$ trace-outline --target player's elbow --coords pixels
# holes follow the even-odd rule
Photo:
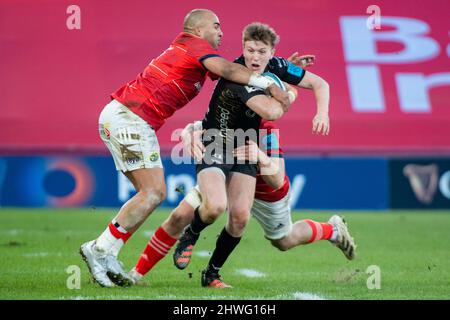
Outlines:
[[[277,106],[270,106],[269,108],[265,108],[259,115],[265,120],[272,121],[274,121],[278,119],[283,115],[283,111],[281,107]]]
[[[275,108],[277,109],[273,109],[269,116],[266,120],[274,121],[280,119],[282,116],[284,112],[283,111],[281,108]]]
[[[312,87],[314,91],[322,91],[329,92],[329,85],[327,81],[320,77],[317,77],[313,83],[312,82]]]
[[[328,85],[328,82],[323,79],[321,79],[321,87],[322,89],[327,91],[328,93],[330,89],[329,83]]]

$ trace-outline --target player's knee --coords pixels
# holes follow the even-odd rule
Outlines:
[[[209,201],[205,203],[205,213],[206,211],[208,217],[215,220],[218,216],[226,210],[226,202],[219,201],[215,202],[211,201]]]
[[[152,208],[156,206],[159,206],[165,200],[166,196],[166,192],[165,188],[152,188],[150,189],[144,189],[140,191],[144,199],[145,204],[150,208]]]
[[[249,220],[250,215],[249,214],[247,210],[243,210],[241,211],[233,211],[231,215],[230,213],[229,223],[230,227],[236,232],[243,232]]]
[[[192,216],[191,215],[187,215],[182,212],[179,210],[175,210],[171,213],[169,221],[172,227],[177,228],[182,228],[188,224],[192,220]]]

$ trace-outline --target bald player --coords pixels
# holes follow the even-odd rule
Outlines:
[[[214,79],[221,77],[237,83],[268,89],[274,98],[279,101],[286,110],[290,104],[289,95],[281,90],[269,79],[261,76],[238,64],[228,61],[220,56],[217,51],[223,35],[219,19],[214,12],[204,9],[195,9],[188,13],[184,20],[183,31],[174,39],[169,48],[151,62],[137,77],[120,88],[111,95],[111,102],[106,105],[100,115],[99,122],[99,131],[101,138],[111,153],[117,170],[122,172],[131,182],[137,191],[136,195],[127,201],[99,237],[81,245],[80,254],[85,261],[94,280],[102,286],[109,287],[117,285],[123,286],[131,283],[129,278],[118,259],[118,255],[122,247],[130,237],[144,222],[151,213],[164,201],[166,194],[163,166],[160,157],[160,149],[156,132],[172,115],[198,95],[207,77]]]

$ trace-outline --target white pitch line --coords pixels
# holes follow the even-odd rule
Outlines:
[[[291,295],[297,300],[326,300],[325,298],[319,295],[313,293],[305,292],[295,292]]]
[[[34,252],[32,253],[26,253],[22,254],[22,256],[31,258],[42,257],[54,256],[61,257],[62,255],[61,253],[43,252]]]
[[[156,230],[148,230],[150,231],[145,231],[143,232],[143,236],[145,236],[147,238],[151,238],[153,235],[155,231]]]
[[[210,257],[211,255],[211,253],[207,251],[201,250],[203,251],[200,251],[194,252],[195,255],[199,257]]]
[[[267,275],[264,273],[256,270],[250,269],[238,269],[237,268],[236,273],[250,278],[257,278],[264,277]]]
[[[62,297],[58,298],[61,300],[97,300],[101,299],[114,300],[128,300],[145,299],[144,297],[140,296],[116,295],[118,296],[112,295],[109,295],[105,296],[80,296]]]

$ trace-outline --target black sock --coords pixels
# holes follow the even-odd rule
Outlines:
[[[241,239],[241,237],[234,237],[229,234],[224,227],[217,240],[215,249],[212,255],[208,265],[208,272],[218,273],[219,270],[223,265],[236,246],[237,246]]]
[[[201,219],[199,212],[199,207],[197,207],[194,212],[194,217],[190,225],[190,229],[194,235],[198,236],[202,230],[206,228],[209,224],[203,222]]]

